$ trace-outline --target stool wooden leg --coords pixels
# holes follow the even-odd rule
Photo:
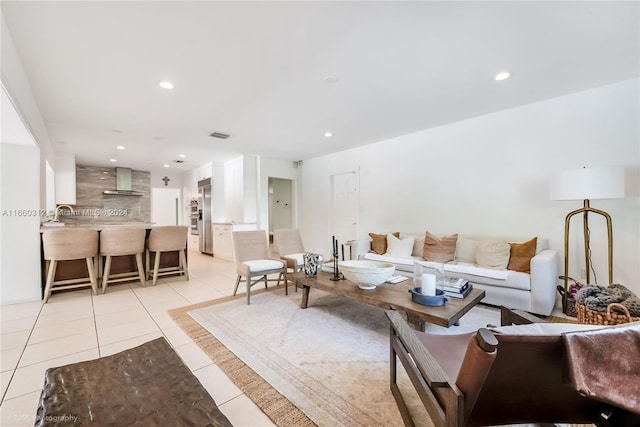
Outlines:
[[[89,274],[92,289],[94,294],[97,295],[98,293],[97,285],[97,281],[95,273],[95,268],[93,262],[93,258],[91,257],[87,257],[86,259],[87,267]]]
[[[44,303],[47,303],[52,291],[52,287],[55,276],[57,265],[57,261],[53,260],[49,262],[49,267],[46,284],[45,291],[44,299]]]
[[[146,267],[145,271],[146,277],[148,280],[151,276],[150,263],[150,252],[151,251],[147,250],[145,252],[145,263]]]
[[[153,276],[153,280],[152,285],[155,286],[156,284],[159,269],[160,263],[160,252],[156,250],[155,254],[155,258]]]
[[[143,286],[144,287],[146,287],[146,282],[145,275],[142,262],[142,255],[143,254],[139,253],[135,255],[136,259],[137,266],[139,279]]]
[[[111,255],[107,255],[106,258],[102,282],[102,294],[106,293],[110,271],[112,259]]]
[[[183,271],[187,281],[189,280],[188,266],[187,264],[185,250],[180,250],[179,252],[180,266]]]

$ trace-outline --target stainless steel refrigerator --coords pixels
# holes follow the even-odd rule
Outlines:
[[[198,200],[199,204],[198,221],[199,245],[200,252],[213,255],[212,227],[211,216],[212,201],[211,186],[211,179],[210,178],[198,181]]]

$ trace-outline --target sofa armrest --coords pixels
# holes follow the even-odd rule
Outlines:
[[[553,250],[548,249],[542,251],[532,258],[530,266],[531,290],[531,312],[544,315],[550,315],[556,303],[556,285],[559,268],[559,257],[557,252]]]
[[[360,259],[360,257],[367,253],[371,250],[371,240],[367,239],[362,239],[360,240],[353,240],[346,243],[350,248],[350,253],[349,260],[355,260]]]

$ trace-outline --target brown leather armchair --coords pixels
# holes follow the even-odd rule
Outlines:
[[[631,361],[636,373],[627,373],[625,393],[626,407],[613,399],[579,394],[575,381],[571,381],[571,363],[567,363],[567,334],[535,335],[493,333],[484,328],[474,333],[455,335],[439,335],[422,333],[411,329],[399,312],[388,310],[387,315],[391,323],[391,389],[406,425],[411,427],[414,423],[398,383],[398,360],[403,367],[435,426],[495,425],[517,423],[549,423],[560,422],[623,426],[640,425],[640,372],[637,368],[640,357],[640,323],[607,328],[609,338],[614,334],[630,336],[637,345],[620,349],[628,354],[627,362]],[[508,310],[504,310],[503,324],[512,322],[514,318]],[[590,334],[585,331],[570,334],[573,338]],[[515,317],[526,321],[525,315]]]

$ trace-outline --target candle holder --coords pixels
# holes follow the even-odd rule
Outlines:
[[[334,235],[332,238],[333,262],[333,276],[329,279],[333,281],[346,280],[346,279],[339,270],[338,263],[339,258],[338,257],[338,242]],[[343,258],[344,256],[344,246],[343,248]]]
[[[414,286],[424,294],[427,295],[436,295],[436,289],[441,289],[445,279],[444,264],[430,261],[416,261],[414,263]]]

